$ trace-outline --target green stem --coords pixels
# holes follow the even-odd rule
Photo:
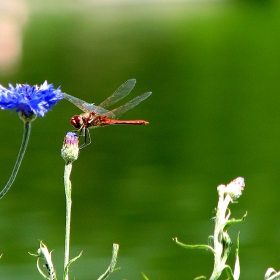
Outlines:
[[[115,243],[113,244],[112,257],[111,262],[109,266],[105,272],[105,273],[100,276],[97,280],[103,280],[107,279],[112,272],[114,272],[115,266],[117,262],[117,261],[119,246],[119,245]]]
[[[72,203],[71,196],[71,185],[70,176],[72,168],[72,164],[67,162],[65,166],[64,177],[65,192],[66,198],[66,223],[65,242],[65,246],[64,265],[64,270],[66,269],[67,271],[64,279],[67,280],[69,279],[68,272],[68,268],[70,249],[70,233],[71,213],[71,207]]]
[[[31,128],[31,123],[29,120],[28,122],[24,122],[24,130],[23,137],[19,153],[13,170],[11,175],[6,185],[2,191],[0,193],[0,199],[8,192],[12,185],[15,179],[22,161],[24,155],[26,150],[29,139]]]

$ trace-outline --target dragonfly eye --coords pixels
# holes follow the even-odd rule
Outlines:
[[[73,116],[70,121],[70,122],[75,128],[79,128],[83,125],[83,121],[81,117],[78,115],[74,116]]]

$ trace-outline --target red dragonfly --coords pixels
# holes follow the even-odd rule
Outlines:
[[[71,118],[70,123],[77,129],[76,132],[80,132],[80,136],[85,136],[85,143],[79,148],[83,148],[91,143],[90,135],[88,129],[98,127],[116,124],[143,125],[149,124],[149,122],[142,120],[117,120],[117,118],[127,111],[131,109],[150,96],[153,92],[147,92],[140,95],[136,97],[130,101],[121,106],[109,111],[105,109],[120,100],[127,96],[135,86],[136,80],[131,78],[124,83],[109,97],[98,106],[86,102],[82,100],[72,96],[65,93],[62,93],[64,99],[68,100],[83,111],[85,112],[80,115],[76,115]],[[89,139],[87,144],[87,138]]]

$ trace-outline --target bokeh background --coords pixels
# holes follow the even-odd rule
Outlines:
[[[3,86],[18,83],[40,84],[47,80],[69,94],[97,104],[105,99],[127,79],[137,78],[136,87],[125,101],[145,91],[153,91],[152,96],[124,115],[123,119],[145,119],[151,123],[147,126],[115,126],[91,130],[92,144],[83,150],[74,165],[71,178],[73,186],[73,212],[71,238],[71,258],[83,250],[83,257],[71,266],[70,279],[97,279],[110,263],[112,242],[120,243],[118,265],[121,269],[112,275],[109,279],[142,279],[142,271],[151,279],[191,279],[199,275],[211,276],[213,261],[211,253],[204,251],[187,251],[173,243],[172,238],[176,236],[183,242],[190,244],[207,243],[207,237],[213,233],[213,225],[210,221],[217,202],[216,187],[241,175],[246,181],[246,188],[238,203],[231,206],[233,217],[240,218],[248,210],[246,222],[228,230],[234,242],[240,230],[241,279],[262,279],[268,266],[279,270],[280,226],[279,199],[280,121],[280,6],[278,1],[97,1],[91,0],[39,1],[1,0],[0,35],[0,81]],[[0,202],[0,251],[2,255],[0,270],[0,279],[40,279],[36,266],[36,259],[26,253],[36,251],[42,239],[53,252],[53,258],[60,280],[63,266],[65,204],[63,181],[64,162],[59,155],[65,133],[73,129],[68,120],[80,110],[63,99],[43,118],[39,118],[33,123],[30,142],[18,176],[11,190]],[[16,113],[0,111],[1,181],[3,188],[12,170],[21,142],[23,126]],[[227,263],[234,265],[234,252]]]

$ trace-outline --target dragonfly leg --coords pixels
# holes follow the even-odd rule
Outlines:
[[[84,128],[80,130],[78,135],[80,138],[80,136],[84,137],[84,143],[78,148],[82,149],[90,144],[91,144],[91,139],[89,131],[87,128]]]

